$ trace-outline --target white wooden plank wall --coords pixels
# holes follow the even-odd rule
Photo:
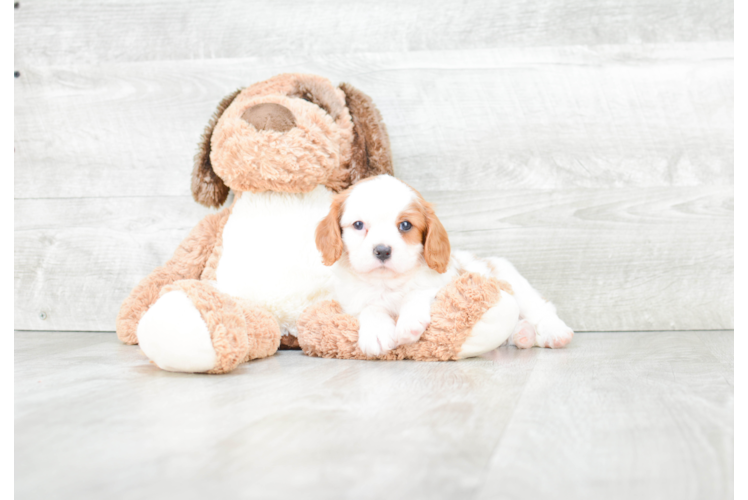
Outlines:
[[[181,1],[115,2],[58,2],[29,0],[15,10],[15,161],[15,328],[39,330],[113,330],[118,305],[138,280],[167,259],[180,240],[206,212],[189,197],[189,173],[198,138],[218,101],[232,90],[282,72],[311,72],[356,85],[374,98],[389,128],[398,175],[434,201],[456,247],[509,257],[559,308],[561,315],[577,330],[717,329],[733,327],[733,4],[727,0],[632,2],[606,0],[479,2],[211,2]]]

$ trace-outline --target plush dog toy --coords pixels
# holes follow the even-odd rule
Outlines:
[[[367,177],[393,172],[388,136],[380,115],[370,98],[347,83],[336,87],[323,77],[299,74],[283,74],[235,92],[221,101],[204,134],[191,179],[194,199],[205,206],[221,207],[232,189],[235,198],[229,207],[205,217],[181,243],[170,260],[143,279],[123,302],[116,324],[118,337],[127,344],[139,344],[146,356],[166,371],[221,373],[233,370],[241,362],[272,355],[281,346],[304,349],[307,354],[328,357],[361,357],[355,347],[356,325],[330,302],[330,269],[324,266],[315,244],[315,227],[329,212],[332,195]],[[486,333],[479,325],[485,313],[493,318],[499,309],[508,317],[498,335],[508,337],[516,323],[516,303],[500,282],[465,273],[442,291],[433,306],[432,324],[418,343],[390,354],[386,359],[454,359],[480,353]],[[489,332],[495,344],[497,331]]]

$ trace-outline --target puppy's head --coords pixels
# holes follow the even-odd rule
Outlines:
[[[337,196],[333,201],[330,212],[319,224],[316,231],[316,245],[322,254],[324,264],[329,266],[345,255],[350,266],[355,273],[389,276],[405,273],[423,264],[440,273],[446,272],[450,256],[450,246],[447,233],[430,204],[416,191],[390,175],[380,175],[360,182]]]

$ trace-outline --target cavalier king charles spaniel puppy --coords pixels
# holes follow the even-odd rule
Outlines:
[[[404,344],[416,342],[430,323],[431,304],[439,290],[462,272],[474,272],[504,280],[512,286],[520,311],[520,320],[508,342],[519,347],[563,347],[572,339],[573,331],[557,316],[555,307],[543,298],[507,260],[496,258],[480,259],[467,252],[451,252],[447,233],[430,204],[414,189],[389,175],[382,175],[363,180],[334,197],[329,214],[319,223],[316,232],[316,243],[325,265],[333,266],[334,296],[346,313],[359,318],[359,346],[366,355],[376,356]]]

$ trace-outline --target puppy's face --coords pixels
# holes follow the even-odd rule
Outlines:
[[[318,225],[316,233],[316,244],[322,254],[325,265],[331,265],[344,255],[355,273],[384,277],[400,275],[424,264],[440,273],[446,272],[450,254],[450,245],[446,231],[436,216],[430,204],[425,201],[419,193],[400,181],[388,175],[381,175],[360,182],[334,198],[329,215]]]

